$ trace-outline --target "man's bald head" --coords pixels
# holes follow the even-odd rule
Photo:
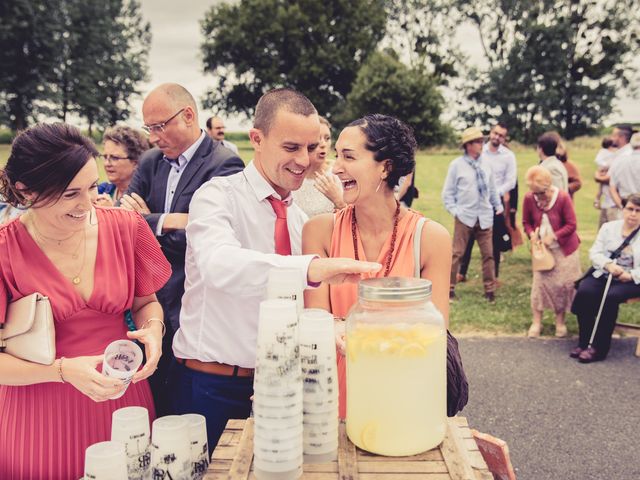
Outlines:
[[[176,158],[198,139],[201,133],[198,119],[196,102],[192,95],[181,85],[173,83],[165,83],[153,89],[146,97],[142,106],[143,121],[150,132],[149,140],[160,148],[168,158]]]
[[[174,109],[179,109],[187,106],[191,107],[197,117],[197,105],[194,98],[187,89],[177,83],[164,83],[153,89],[147,96],[144,102],[151,101],[161,101],[166,105]]]

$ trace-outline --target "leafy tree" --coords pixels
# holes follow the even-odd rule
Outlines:
[[[452,78],[459,76],[463,63],[464,57],[454,38],[461,16],[451,0],[387,0],[386,5],[388,16],[386,36],[381,43],[383,47],[390,48],[397,52],[400,58],[412,67],[421,67],[435,76],[439,83],[446,84]]]
[[[146,59],[151,40],[150,25],[142,20],[139,4],[134,0],[107,0],[98,4],[88,4],[82,0],[65,0],[63,10],[66,24],[65,45],[58,71],[58,89],[60,101],[60,117],[64,120],[69,111],[76,112],[88,120],[90,135],[94,124],[114,124],[129,117],[130,112],[128,102],[131,95],[137,94],[136,85],[146,78]]]
[[[54,78],[53,73],[62,44],[62,38],[60,30],[60,19],[57,8],[58,2],[51,0],[43,0],[36,2],[28,0],[3,0],[0,5],[0,96],[2,100],[0,107],[5,112],[0,118],[9,119],[9,124],[15,131],[25,128],[30,120],[40,113],[50,113],[49,102],[54,96],[52,85]]]
[[[321,113],[330,116],[339,110],[363,61],[369,56],[385,33],[386,14],[383,0],[328,0],[324,2],[313,0],[242,0],[233,3],[217,2],[207,13],[201,24],[205,39],[201,47],[205,71],[214,74],[214,88],[210,90],[204,103],[205,107],[244,114],[249,118],[260,96],[269,89],[284,86],[294,87],[309,97]]]
[[[343,121],[352,120],[369,113],[380,113],[395,116],[413,127],[417,142],[423,146],[435,145],[445,141],[449,133],[448,128],[441,123],[440,118],[444,103],[443,96],[438,92],[436,78],[419,68],[410,68],[400,62],[393,50],[373,53],[360,70],[348,96],[345,111],[341,116]]]
[[[471,5],[460,1],[460,7],[478,27],[489,66],[488,72],[477,72],[470,98],[474,105],[467,114],[467,118],[485,121],[490,117],[496,117],[508,123],[515,137],[525,141],[533,141],[542,129],[557,128],[567,139],[592,132],[612,110],[612,101],[622,89],[628,87],[636,73],[632,65],[632,58],[640,44],[639,30],[640,16],[635,0],[602,1],[588,0],[485,0]]]

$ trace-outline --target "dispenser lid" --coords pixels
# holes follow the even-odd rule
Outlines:
[[[366,279],[359,282],[358,294],[361,299],[365,300],[388,301],[409,301],[426,300],[430,298],[432,290],[432,282],[426,279],[410,277],[384,277],[382,278],[376,278]]]

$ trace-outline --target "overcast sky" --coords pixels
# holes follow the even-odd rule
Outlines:
[[[195,97],[199,104],[211,82],[212,76],[203,74],[200,50],[202,36],[199,22],[210,7],[220,0],[141,0],[143,17],[151,23],[152,35],[152,44],[149,58],[150,80],[142,89],[144,95],[156,85],[165,82],[174,82],[184,85]],[[461,27],[457,34],[458,40],[463,49],[469,56],[470,62],[483,57],[478,35],[474,28],[469,25]],[[608,123],[626,120],[640,120],[640,100],[626,97],[617,101],[618,112],[609,119]],[[229,117],[226,121],[229,130],[248,129],[249,122]],[[133,118],[129,121],[132,125],[141,124],[141,99],[133,102],[136,112]],[[202,125],[210,112],[205,112],[200,115]]]

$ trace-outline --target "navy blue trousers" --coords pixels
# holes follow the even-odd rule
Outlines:
[[[612,336],[618,315],[619,305],[632,298],[640,297],[640,286],[632,282],[620,282],[613,280],[610,286],[594,339],[593,346],[601,358],[605,358],[609,352]],[[593,330],[606,283],[606,275],[598,278],[589,276],[582,280],[573,302],[572,312],[577,315],[579,326],[579,348],[586,348]]]
[[[169,393],[172,398],[173,414],[195,413],[203,415],[206,419],[209,454],[212,453],[229,419],[245,419],[250,416],[252,405],[250,398],[253,393],[253,378],[213,375],[192,370],[174,360],[171,366],[168,383]]]

